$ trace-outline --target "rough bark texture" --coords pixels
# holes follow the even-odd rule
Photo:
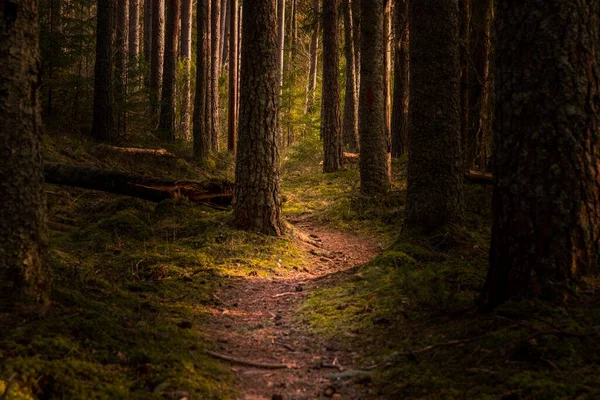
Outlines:
[[[181,21],[181,36],[180,57],[183,63],[183,81],[181,109],[181,121],[180,128],[183,138],[188,142],[191,138],[191,117],[192,113],[191,94],[191,68],[192,46],[192,22],[193,0],[182,0]]]
[[[243,3],[242,35],[244,42],[242,49],[240,99],[240,124],[236,170],[235,210],[234,214],[236,226],[242,229],[253,230],[266,234],[280,236],[283,231],[279,176],[279,150],[277,140],[278,90],[277,41],[276,0],[255,0]]]
[[[129,55],[129,62],[131,66],[135,67],[139,57],[140,39],[140,0],[130,0],[129,5],[129,43],[128,47]]]
[[[0,231],[0,311],[12,311],[17,304],[34,305],[44,305],[47,300],[49,280],[46,262],[47,242],[45,200],[43,185],[41,150],[42,129],[39,94],[41,65],[39,53],[37,0],[23,0],[18,2],[7,2],[0,4],[0,97],[0,114],[2,118],[0,125],[0,198],[2,202],[0,209],[0,220],[2,227]]]
[[[164,31],[165,29],[164,22],[165,0],[152,0],[152,41],[151,62],[150,85],[150,98],[152,119],[156,121],[160,109],[161,87],[163,76],[164,49],[165,41]]]
[[[117,0],[117,18],[115,46],[116,50],[115,59],[115,118],[115,126],[117,135],[125,135],[126,131],[126,115],[125,111],[126,107],[127,81],[128,42],[129,18],[129,0]]]
[[[96,44],[95,72],[94,77],[94,97],[93,114],[92,135],[95,139],[104,141],[112,139],[113,133],[112,65],[112,47],[111,43],[112,7],[111,0],[98,0],[97,15]]]
[[[208,116],[211,120],[211,146],[214,151],[219,151],[219,130],[220,126],[219,119],[219,87],[220,65],[220,17],[221,13],[220,0],[212,0],[211,7],[211,78],[210,89],[211,91],[210,112]]]
[[[209,20],[208,11],[208,2],[211,0],[198,0],[196,13],[197,19],[196,62],[196,81],[194,111],[193,122],[193,138],[194,158],[198,160],[207,160],[210,150],[210,133],[207,128],[206,119],[206,98],[208,90],[208,68],[209,64],[207,59],[209,54],[208,49],[209,45],[208,28],[207,30]]]
[[[384,83],[383,42],[383,17],[384,5],[383,0],[375,0],[371,2],[361,1],[361,72],[359,100],[359,126],[361,155],[359,164],[361,183],[361,192],[365,195],[377,195],[386,193],[390,187],[390,172],[388,158],[389,147],[385,129]]]
[[[395,29],[394,40],[395,46],[394,69],[394,85],[392,115],[392,131],[391,135],[392,141],[392,157],[399,157],[407,153],[408,149],[408,118],[409,96],[409,25],[408,20],[409,0],[397,0],[394,7],[394,21]]]
[[[324,152],[323,163],[323,172],[333,172],[341,170],[342,166],[342,150],[339,85],[338,80],[339,56],[338,29],[338,0],[323,0],[323,68],[322,91],[321,136],[323,140],[323,148]]]
[[[463,172],[460,147],[460,103],[459,99],[460,81],[458,7],[458,0],[433,0],[427,3],[417,0],[411,0],[410,9],[410,103],[409,155],[406,214],[405,224],[408,228],[426,231],[436,229],[461,220],[463,209]]]
[[[180,0],[167,0],[167,5],[166,9],[167,13],[166,34],[164,58],[164,65],[160,114],[159,125],[158,129],[161,137],[165,140],[170,141],[174,141],[176,136],[175,115],[175,110],[176,94],[175,89],[177,65],[177,46],[179,37],[180,15]]]
[[[310,53],[309,70],[305,104],[305,113],[314,112],[314,101],[315,99],[314,94],[317,83],[318,63],[318,48],[320,29],[320,11],[319,0],[314,0],[313,8],[314,17],[313,28],[310,45]]]
[[[228,121],[228,150],[235,154],[237,150],[237,145],[238,99],[238,0],[231,0],[229,28],[230,26],[229,65],[229,89],[228,94],[229,98]]]
[[[344,16],[344,31],[346,66],[346,79],[343,122],[343,143],[346,149],[351,152],[358,152],[358,100],[356,86],[355,53],[353,35],[352,13],[351,2],[360,0],[344,0],[343,10]]]
[[[493,200],[494,217],[490,255],[490,269],[481,300],[484,306],[493,307],[508,299],[534,296],[553,297],[558,292],[564,292],[565,284],[582,276],[598,272],[600,248],[600,26],[597,12],[600,8],[600,0],[579,1],[557,0],[534,0],[525,2],[499,2],[497,8],[496,37],[496,81],[495,148],[494,155],[496,183]]]

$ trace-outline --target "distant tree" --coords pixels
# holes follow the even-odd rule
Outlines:
[[[351,2],[352,14],[353,35],[355,55],[355,66],[356,76],[355,76],[357,91],[357,97],[360,97],[360,77],[361,69],[360,65],[361,53],[361,43],[360,45],[361,37],[361,0],[355,0]]]
[[[140,43],[140,0],[129,0],[129,37],[128,35],[129,42],[128,46],[129,56],[129,62],[131,67],[135,67],[139,57]]]
[[[310,50],[309,72],[308,76],[306,92],[305,106],[304,113],[313,112],[314,102],[314,95],[317,83],[318,67],[318,52],[320,28],[320,9],[319,0],[313,0],[313,30],[311,35]]]
[[[0,112],[2,119],[0,126],[0,196],[2,203],[0,211],[0,310],[11,311],[18,305],[44,305],[48,300],[49,280],[46,263],[47,239],[43,169],[41,152],[42,129],[39,93],[40,81],[40,63],[37,0],[23,0],[17,3],[3,3],[0,7],[0,91]]]
[[[153,0],[144,0],[144,5],[143,28],[144,28],[143,35],[143,56],[146,67],[150,66],[151,60],[152,32],[152,6]],[[149,89],[150,85],[150,74],[148,69],[148,72],[144,74],[144,87]]]
[[[231,0],[230,11],[230,27],[229,64],[229,94],[228,125],[228,150],[235,154],[237,149],[237,134],[238,111],[239,107],[238,102],[238,76],[239,72],[238,55],[238,0]]]
[[[112,4],[111,0],[98,0],[97,13],[96,44],[95,72],[94,77],[94,97],[93,112],[92,137],[98,140],[110,140],[113,136],[113,117],[112,76],[112,50],[111,37],[112,15]]]
[[[392,0],[384,0],[384,27],[382,40],[383,40],[384,73],[384,95],[385,117],[385,126],[386,136],[389,142],[388,146],[391,151],[391,119],[392,103],[391,98],[392,94],[391,87],[391,76],[392,54],[392,11],[391,13]]]
[[[322,91],[321,136],[323,140],[324,157],[323,160],[323,172],[333,172],[341,170],[342,166],[342,150],[339,85],[338,80],[339,56],[338,27],[338,0],[323,0],[323,68]]]
[[[356,79],[356,69],[354,41],[353,34],[354,30],[353,26],[352,9],[351,5],[352,1],[361,1],[359,0],[343,0],[344,28],[344,43],[346,63],[346,78],[343,123],[343,145],[351,152],[358,152],[358,101]]]
[[[277,5],[278,9],[277,13],[278,23],[278,56],[277,60],[279,68],[279,85],[281,89],[283,85],[284,69],[284,63],[285,41],[285,23],[286,0],[277,0]]]
[[[164,140],[173,141],[175,140],[176,127],[175,122],[175,107],[176,95],[175,90],[177,66],[177,46],[179,38],[179,34],[181,5],[180,0],[167,0],[166,6],[167,15],[165,48],[164,55],[164,65],[160,114],[159,125],[158,129],[161,136]]]
[[[394,82],[391,135],[392,141],[392,157],[399,157],[405,154],[408,150],[407,146],[408,142],[408,129],[409,83],[409,24],[408,22],[409,0],[396,0],[394,8],[394,24],[395,28],[394,37],[395,48],[394,67]]]
[[[190,140],[192,106],[191,101],[191,68],[192,46],[192,24],[193,4],[193,0],[182,0],[181,21],[181,36],[180,55],[183,65],[183,80],[181,112],[181,129],[182,135],[185,140]]]
[[[193,121],[193,140],[194,158],[198,160],[207,160],[211,147],[211,139],[206,116],[206,105],[209,82],[208,79],[209,59],[209,46],[210,40],[208,34],[208,27],[210,19],[208,12],[208,4],[211,0],[198,0],[196,14],[197,18],[196,63],[196,80],[195,97]]]
[[[150,92],[151,114],[153,122],[156,121],[160,110],[161,88],[163,77],[164,49],[165,43],[165,25],[164,27],[165,0],[152,0],[152,36],[151,40],[152,46],[151,53]]]
[[[211,146],[213,151],[219,151],[219,95],[220,59],[220,42],[221,32],[220,28],[221,14],[221,0],[212,0],[211,5],[211,55],[210,60],[211,64],[210,87],[210,110],[208,117],[211,121],[210,130],[211,128]]]
[[[568,292],[565,286],[585,276],[598,273],[600,265],[600,111],[598,106],[600,97],[600,21],[597,17],[600,0],[577,2],[562,0],[547,0],[542,2],[498,2],[495,27],[496,107],[494,127],[494,159],[496,184],[493,199],[493,222],[489,272],[481,300],[483,307],[491,308],[509,299],[538,297],[562,299]]]
[[[410,104],[409,154],[405,227],[425,231],[444,227],[451,223],[461,221],[463,212],[463,173],[460,144],[460,104],[459,100],[460,82],[458,7],[458,0],[432,0],[428,2],[412,0],[410,6]]]
[[[243,43],[242,48],[240,98],[240,116],[238,149],[236,159],[236,180],[234,217],[236,227],[278,236],[282,234],[284,229],[282,219],[279,178],[279,151],[277,138],[278,90],[277,40],[277,24],[275,0],[254,0],[244,2],[242,16]]]
[[[119,135],[124,135],[126,132],[126,117],[125,106],[127,90],[127,73],[128,51],[129,10],[129,0],[117,0],[117,7],[116,36],[115,45],[116,49],[115,62],[115,95],[116,113],[115,124],[116,130]]]
[[[383,18],[384,5],[383,0],[374,0],[370,2],[361,0],[361,61],[360,65],[361,71],[359,101],[359,114],[360,154],[359,166],[361,183],[361,192],[365,195],[379,195],[388,192],[390,187],[390,165],[388,159],[389,147],[385,127],[384,81],[383,32]]]

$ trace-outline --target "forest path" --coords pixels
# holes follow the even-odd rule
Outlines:
[[[357,384],[355,380],[343,381],[327,378],[332,374],[356,368],[355,360],[362,350],[352,343],[352,334],[332,340],[327,340],[309,331],[309,326],[297,319],[297,310],[303,300],[317,288],[334,286],[344,272],[369,261],[382,250],[374,239],[317,225],[308,220],[303,220],[295,225],[296,229],[309,236],[315,243],[302,243],[306,253],[307,266],[300,270],[281,277],[260,278],[256,277],[234,278],[226,284],[218,295],[221,303],[220,307],[214,309],[208,327],[217,344],[213,352],[227,357],[257,363],[294,365],[291,369],[269,369],[244,365],[238,362],[231,362],[231,368],[236,377],[238,392],[243,400],[337,398],[347,399],[372,398],[366,385]]]

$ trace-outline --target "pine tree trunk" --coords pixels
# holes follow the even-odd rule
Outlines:
[[[405,154],[408,150],[408,129],[409,85],[409,39],[408,6],[409,0],[396,0],[394,8],[394,24],[396,28],[394,39],[395,47],[393,104],[392,113],[392,156],[397,158]]]
[[[343,121],[343,143],[346,149],[351,152],[358,152],[358,108],[357,106],[358,100],[356,88],[355,53],[353,36],[353,32],[351,0],[343,0],[344,25],[346,68],[346,82],[345,101]]]
[[[95,75],[94,73],[94,99],[93,112],[92,135],[95,139],[105,141],[111,140],[113,136],[113,105],[112,90],[113,86],[112,77],[112,49],[111,38],[112,14],[113,9],[111,0],[98,0],[97,15],[96,42]]]
[[[334,172],[342,169],[342,146],[340,112],[340,99],[338,78],[339,58],[338,25],[338,0],[323,0],[323,68],[322,91],[322,101],[321,136],[323,140],[324,155],[323,162],[323,172]]]
[[[116,49],[115,66],[115,96],[116,116],[115,123],[116,133],[122,136],[126,134],[126,106],[127,84],[128,37],[129,23],[129,0],[117,0],[117,14],[116,37],[115,45]]]
[[[495,27],[496,49],[496,108],[494,128],[494,155],[496,183],[493,199],[494,214],[490,255],[490,269],[481,300],[483,306],[491,308],[511,298],[535,297],[562,300],[568,292],[566,285],[586,275],[597,274],[600,264],[600,112],[598,105],[600,94],[600,23],[596,13],[600,8],[600,0],[577,2],[562,0],[542,0],[522,2],[498,2]]]
[[[198,0],[197,5],[196,18],[197,26],[196,55],[196,81],[194,111],[193,122],[193,137],[194,159],[202,161],[208,159],[211,147],[211,139],[206,120],[206,99],[209,87],[208,76],[209,39],[208,34],[208,24],[210,20],[208,12],[208,4],[211,0]]]
[[[144,23],[143,51],[145,67],[149,67],[151,62],[152,31],[152,0],[144,0],[144,15],[143,19]],[[144,87],[149,89],[150,83],[150,75],[149,71],[144,74]]]
[[[153,123],[156,121],[160,110],[161,88],[163,77],[164,49],[165,43],[165,38],[164,34],[165,30],[164,22],[165,0],[152,0],[152,41],[151,62],[150,85],[150,94],[151,112]]]
[[[129,44],[128,48],[129,52],[129,62],[131,66],[135,68],[139,57],[140,37],[140,0],[130,0],[129,7]]]
[[[242,229],[258,231],[265,234],[278,236],[282,234],[284,229],[282,219],[279,176],[279,151],[277,139],[278,89],[277,40],[277,24],[275,0],[256,0],[243,3],[243,39],[241,69],[240,104],[240,132],[236,162],[236,180],[234,217],[236,226]]]
[[[212,149],[215,151],[219,151],[219,132],[220,128],[219,109],[219,88],[220,66],[220,21],[221,9],[220,4],[221,0],[212,0],[211,9],[211,95],[211,108],[209,116],[211,120],[211,139]]]
[[[355,76],[357,91],[357,97],[360,98],[360,78],[361,68],[360,64],[361,54],[361,0],[355,0],[351,2],[352,12],[353,35],[355,54],[355,66],[356,76]]]
[[[463,172],[460,145],[460,76],[458,0],[432,0],[426,3],[418,0],[411,0],[410,9],[410,104],[409,155],[406,212],[405,226],[411,229],[428,231],[443,227],[462,219],[463,205]]]
[[[41,122],[41,109],[39,93],[40,81],[40,63],[37,0],[23,0],[15,3],[3,3],[0,7],[0,91],[0,113],[2,120],[0,127],[0,195],[2,202],[0,213],[0,311],[14,311],[16,306],[44,306],[47,302],[50,285],[46,261],[47,244],[45,199],[43,187],[43,176],[41,150],[42,131]],[[100,21],[106,15],[100,14]]]
[[[285,10],[286,0],[278,0],[278,50],[279,48],[277,62],[278,62],[279,72],[278,80],[280,89],[280,95],[283,86],[284,70],[284,63],[285,41]]]
[[[318,46],[320,30],[320,13],[319,0],[314,0],[314,8],[313,12],[315,16],[313,31],[311,36],[309,70],[305,104],[305,114],[308,113],[313,112],[314,104],[314,94],[317,83],[318,63]]]
[[[388,139],[390,151],[391,149],[391,73],[391,58],[392,54],[391,43],[392,29],[391,31],[392,23],[392,17],[391,8],[392,0],[384,0],[384,30],[383,34],[384,58],[384,93],[385,115],[385,124],[386,136]]]
[[[229,86],[228,133],[228,150],[236,155],[237,147],[237,130],[238,108],[238,49],[238,0],[231,0],[230,6],[230,32],[229,36],[230,40],[229,51]]]
[[[181,125],[180,129],[183,137],[186,141],[190,141],[191,137],[190,133],[191,127],[192,104],[191,103],[191,68],[192,46],[192,24],[193,4],[193,0],[182,0],[181,25],[181,36],[180,57],[183,63],[183,80],[181,112],[180,111],[181,121]]]
[[[361,68],[361,72],[359,100],[359,123],[360,145],[361,154],[359,164],[361,183],[361,193],[368,196],[388,193],[390,186],[390,172],[388,158],[389,147],[385,129],[384,81],[383,36],[384,27],[383,18],[384,4],[383,0],[375,0],[371,2],[361,1]]]
[[[224,65],[223,63],[226,57],[224,52],[225,50],[225,42],[227,38],[227,31],[226,27],[227,23],[228,1],[226,0],[221,0],[220,26],[219,49],[219,62],[220,60],[219,69],[219,74],[220,74]]]
[[[159,125],[158,129],[162,140],[175,141],[176,134],[175,117],[175,108],[176,94],[175,89],[177,65],[177,46],[179,37],[180,13],[181,0],[167,0],[166,7],[166,12],[167,16],[165,37],[164,68],[163,74],[161,103]]]

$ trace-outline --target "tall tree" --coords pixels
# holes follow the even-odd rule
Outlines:
[[[390,165],[388,159],[389,148],[385,128],[384,82],[383,33],[384,26],[383,22],[384,0],[374,0],[371,2],[361,1],[361,64],[361,73],[359,99],[359,127],[361,156],[359,162],[361,185],[361,192],[366,195],[377,195],[386,193],[390,187]]]
[[[460,110],[459,103],[460,81],[458,7],[458,0],[432,0],[426,3],[418,0],[410,0],[410,105],[409,154],[405,227],[426,231],[443,227],[462,218],[463,207],[462,168],[460,142]]]
[[[266,234],[280,236],[284,230],[282,218],[279,176],[279,151],[277,138],[278,90],[277,40],[277,24],[275,0],[255,0],[244,2],[243,6],[242,29],[243,44],[242,48],[240,99],[240,119],[238,149],[236,160],[236,180],[234,217],[236,226],[243,229],[254,230]]]
[[[278,75],[280,89],[283,85],[284,69],[284,63],[285,41],[285,22],[286,0],[277,0],[278,10],[278,51],[278,56],[277,60],[279,68],[279,77]]]
[[[313,0],[313,30],[311,35],[310,50],[309,73],[308,75],[304,113],[312,112],[314,105],[314,94],[317,83],[318,65],[318,52],[320,28],[320,7],[319,0]]]
[[[237,131],[238,109],[238,0],[231,0],[230,9],[230,20],[229,24],[230,28],[229,63],[229,86],[228,133],[228,150],[235,154],[237,149]]]
[[[324,0],[322,17],[323,19],[323,68],[322,91],[321,134],[323,141],[324,156],[323,159],[323,172],[333,172],[341,170],[342,166],[342,146],[340,112],[340,99],[338,78],[339,58],[338,27],[338,0]]]
[[[227,39],[228,35],[227,27],[228,11],[229,9],[228,4],[231,2],[227,0],[221,0],[220,28],[219,49],[219,57],[220,61],[219,70],[220,73],[224,65],[224,62],[226,58],[225,53],[225,43]]]
[[[40,80],[40,63],[37,0],[24,0],[17,3],[3,3],[0,7],[0,100],[0,112],[3,118],[0,126],[0,196],[2,203],[0,210],[0,219],[2,226],[0,230],[0,308],[11,311],[16,304],[43,305],[47,302],[49,283],[47,267],[45,262],[47,246],[45,201],[43,185],[43,170],[41,152],[42,129],[39,93]]]
[[[408,147],[408,129],[409,83],[409,24],[408,20],[409,4],[409,0],[396,0],[394,7],[394,24],[395,28],[394,39],[395,46],[394,61],[394,82],[391,135],[392,141],[392,157],[399,157],[407,153]]]
[[[198,160],[207,160],[211,147],[211,140],[206,117],[206,99],[209,85],[208,76],[208,69],[209,65],[208,58],[210,54],[209,50],[209,44],[208,27],[210,19],[208,11],[208,4],[211,0],[198,0],[197,4],[196,19],[197,30],[196,51],[196,84],[193,123],[193,140],[194,158]]]
[[[180,0],[167,0],[166,6],[167,15],[165,48],[164,57],[164,66],[162,86],[162,92],[160,114],[159,125],[158,129],[163,140],[174,141],[176,136],[175,115],[176,92],[175,91],[177,64],[177,46],[179,38],[180,17],[181,5]]]
[[[94,77],[94,97],[93,112],[92,137],[98,140],[110,140],[113,136],[113,109],[112,86],[112,49],[111,38],[112,14],[112,4],[111,0],[98,0],[97,15],[96,42],[95,72]]]
[[[344,18],[344,41],[346,64],[346,71],[345,100],[343,120],[343,145],[351,152],[358,152],[358,99],[357,95],[355,54],[353,34],[353,23],[351,2],[360,0],[344,0],[343,8]]]
[[[355,77],[357,89],[357,97],[359,97],[360,85],[360,75],[361,69],[360,65],[361,53],[361,46],[360,42],[361,38],[361,0],[355,0],[351,2],[352,12],[353,38],[354,42],[355,58],[355,65],[356,77]]]
[[[190,140],[191,118],[192,111],[191,110],[191,68],[192,46],[192,24],[193,4],[193,0],[182,0],[181,25],[181,38],[180,55],[183,65],[183,80],[181,112],[181,129],[182,135],[185,140]]]
[[[220,127],[219,120],[219,95],[220,59],[220,43],[221,29],[220,31],[221,0],[212,0],[211,9],[211,72],[210,95],[210,112],[208,116],[211,120],[211,146],[214,151],[219,151],[219,133]]]
[[[128,47],[129,53],[129,62],[132,67],[135,67],[139,57],[140,41],[140,0],[130,0],[129,5],[129,43]]]
[[[152,32],[152,6],[153,0],[144,0],[144,15],[143,20],[144,24],[143,43],[143,49],[144,61],[146,66],[150,66],[151,58]],[[144,86],[149,89],[150,81],[150,74],[146,73],[144,76]]]
[[[384,94],[385,116],[385,124],[386,136],[390,142],[391,142],[391,65],[392,51],[391,47],[392,27],[392,15],[391,10],[392,0],[384,0],[384,29],[382,38],[383,42],[384,50],[383,54],[384,58]],[[391,148],[391,144],[388,146]]]
[[[151,114],[154,123],[160,110],[161,88],[163,77],[164,47],[165,43],[164,32],[165,28],[164,24],[165,0],[152,0],[152,34],[151,43],[152,41],[151,57],[150,90]]]
[[[600,97],[600,21],[597,17],[600,0],[577,2],[562,0],[498,2],[495,28],[496,64],[496,108],[494,128],[494,157],[496,182],[493,199],[493,222],[489,272],[481,300],[484,306],[493,307],[508,299],[538,296],[563,299],[565,285],[586,275],[599,272],[600,262],[600,109],[597,102]]]
[[[116,49],[115,66],[115,76],[116,80],[115,91],[116,119],[116,130],[119,135],[124,135],[126,132],[126,111],[127,77],[128,43],[129,17],[129,0],[117,0],[117,14],[116,36],[115,45]]]

